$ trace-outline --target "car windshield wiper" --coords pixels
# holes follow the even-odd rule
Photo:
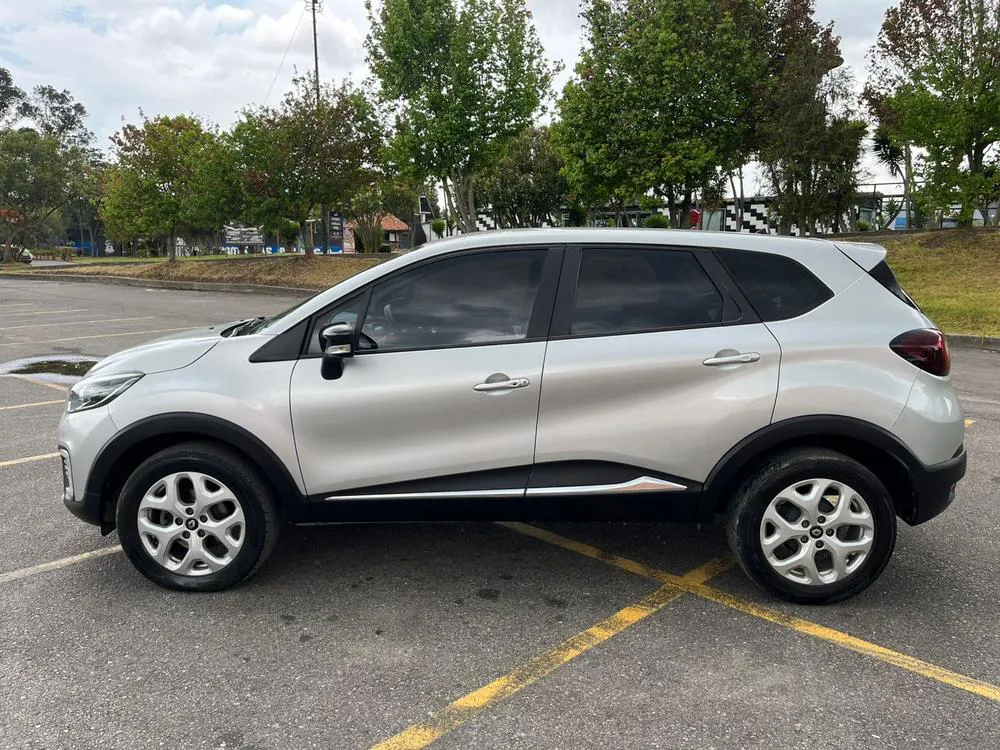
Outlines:
[[[247,332],[250,327],[267,319],[263,317],[256,317],[242,320],[231,325],[221,332],[222,337],[231,337],[243,335]]]
[[[269,318],[264,316],[258,316],[241,323],[233,333],[234,336],[246,335],[254,332],[260,328],[261,324],[269,320]]]

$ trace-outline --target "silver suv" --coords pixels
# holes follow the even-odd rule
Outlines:
[[[258,569],[274,546],[280,522],[447,519],[651,519],[703,522],[725,512],[730,548],[752,580],[779,597],[798,602],[831,602],[859,592],[880,576],[895,546],[897,515],[910,524],[924,523],[949,506],[966,466],[963,417],[951,383],[946,339],[899,287],[879,246],[735,234],[647,230],[545,230],[479,234],[437,243],[369,269],[275,317],[228,323],[130,349],[103,360],[72,389],[59,432],[67,507],[81,519],[118,533],[129,558],[147,578],[172,589],[211,591],[235,585]]]

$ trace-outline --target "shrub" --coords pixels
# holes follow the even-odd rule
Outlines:
[[[857,230],[860,232],[867,232],[871,230],[871,224],[867,221],[860,218],[857,222]]]
[[[659,213],[654,213],[645,219],[644,224],[645,227],[650,228],[665,229],[670,227],[670,223],[669,218]]]
[[[447,222],[443,219],[439,218],[431,221],[430,225],[433,233],[440,239],[444,234],[447,228]]]

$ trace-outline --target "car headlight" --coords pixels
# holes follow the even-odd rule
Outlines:
[[[83,380],[74,385],[69,391],[67,406],[67,412],[72,413],[94,408],[107,404],[126,390],[143,377],[143,373],[137,372],[122,373],[103,375],[97,375]]]

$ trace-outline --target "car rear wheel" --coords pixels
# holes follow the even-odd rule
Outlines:
[[[159,452],[141,464],[127,480],[120,497],[117,512],[117,526],[122,545],[131,562],[149,579],[166,588],[191,591],[218,591],[240,583],[255,572],[273,549],[278,533],[278,516],[270,488],[251,464],[236,453],[211,443],[185,443]]]
[[[876,476],[863,465],[837,452],[815,449],[789,451],[772,458],[738,490],[730,509],[727,525],[730,548],[744,570],[760,587],[784,599],[799,603],[828,603],[848,598],[868,587],[883,571],[893,551],[896,537],[896,516],[888,492]]]

